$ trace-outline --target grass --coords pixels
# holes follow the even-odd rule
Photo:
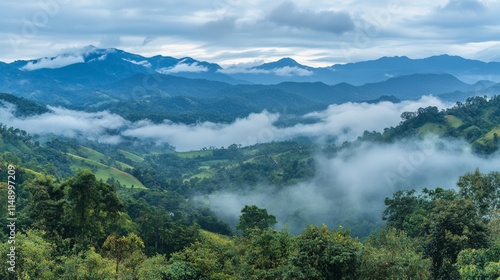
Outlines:
[[[494,139],[494,135],[496,132],[497,136],[500,136],[500,125],[494,128],[490,131],[483,137],[486,139]]]
[[[200,229],[199,231],[202,238],[206,241],[210,243],[215,244],[229,245],[233,243],[233,241],[231,238],[231,237],[215,233]]]
[[[447,115],[445,116],[446,120],[451,127],[456,128],[461,127],[459,126],[463,125],[463,121],[459,118],[453,115]]]
[[[118,152],[120,153],[128,159],[132,161],[138,163],[140,163],[145,160],[141,157],[137,155],[127,151],[119,149]]]
[[[421,135],[435,134],[440,135],[444,134],[445,130],[445,129],[442,125],[434,123],[427,123],[418,129]]]
[[[114,178],[114,179],[119,181],[121,185],[128,188],[132,187],[132,185],[136,188],[146,189],[146,187],[138,180],[133,176],[127,173],[113,167],[111,167],[96,161],[72,154],[66,154],[75,160],[71,166],[71,168],[75,171],[79,169],[90,168],[94,173],[97,179],[100,180],[106,181],[110,178]]]
[[[110,158],[107,156],[99,152],[84,146],[79,146],[78,153],[78,155],[84,158],[95,161],[96,162],[107,162]],[[113,160],[114,164],[115,164],[119,165],[121,170],[129,169],[133,169],[133,167],[125,163],[118,161]]]
[[[79,146],[78,153],[80,156],[91,160],[99,162],[101,160],[106,161],[107,159],[107,157],[103,154],[87,147],[81,146]]]
[[[198,150],[198,151],[180,152],[175,152],[175,155],[181,158],[186,158],[203,157],[210,156],[214,153],[210,150]]]

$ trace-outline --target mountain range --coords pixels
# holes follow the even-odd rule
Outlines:
[[[385,57],[375,60],[316,68],[300,64],[291,58],[287,58],[247,68],[223,67],[215,63],[199,61],[189,57],[177,58],[161,55],[146,57],[116,49],[100,49],[93,46],[55,56],[29,60],[20,60],[9,63],[0,62],[0,92],[9,93],[45,104],[89,110],[108,110],[126,115],[133,119],[143,117],[158,120],[173,118],[181,114],[191,121],[210,120],[228,121],[246,114],[263,110],[293,113],[302,113],[323,108],[335,103],[387,100],[391,101],[417,99],[424,95],[432,94],[454,102],[475,95],[494,95],[500,90],[500,85],[492,81],[500,76],[500,63],[471,60],[456,56],[443,55],[420,59],[411,59],[407,57]],[[132,106],[142,106],[144,113],[131,113],[123,109]]]

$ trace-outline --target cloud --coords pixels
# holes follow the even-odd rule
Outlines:
[[[452,188],[460,175],[478,168],[485,172],[494,171],[500,164],[500,155],[496,154],[487,158],[474,155],[466,142],[435,137],[424,139],[408,139],[388,144],[364,142],[355,144],[330,157],[319,154],[315,156],[315,177],[285,188],[262,185],[252,191],[242,186],[247,191],[226,191],[195,197],[198,202],[207,204],[222,217],[233,224],[237,222],[242,206],[252,203],[266,209],[278,218],[279,226],[287,225],[292,232],[298,232],[311,223],[318,224],[325,223],[331,227],[338,225],[347,226],[362,225],[353,229],[354,234],[364,235],[381,222],[380,217],[384,208],[383,200],[397,190],[414,188],[418,189],[439,187]],[[308,114],[301,117],[306,123],[285,127],[276,125],[280,116],[265,111],[242,118],[228,124],[206,122],[190,125],[178,124],[167,121],[158,125],[146,120],[130,122],[115,114],[104,112],[89,113],[51,107],[51,112],[34,116],[19,118],[14,116],[14,105],[0,106],[0,122],[39,135],[55,134],[68,137],[83,138],[113,144],[133,137],[139,140],[171,144],[181,151],[211,146],[219,147],[234,144],[249,145],[266,142],[291,139],[298,136],[306,136],[318,140],[336,138],[338,143],[354,140],[366,130],[382,131],[386,127],[398,125],[403,111],[416,111],[419,107],[435,106],[442,108],[450,106],[431,96],[415,101],[407,101],[395,104],[386,102],[376,104],[358,103],[348,103],[330,106],[325,110]]]
[[[152,66],[150,62],[146,60],[141,61],[137,61],[133,60],[123,59],[125,61],[138,65],[148,68],[151,68]]]
[[[279,76],[285,76],[289,77],[296,76],[310,76],[314,74],[312,71],[294,66],[292,67],[288,66],[284,66],[286,67],[272,69],[272,73],[273,73]]]
[[[423,140],[411,139],[390,144],[365,143],[342,151],[330,159],[318,154],[315,159],[316,173],[314,178],[285,188],[263,185],[251,190],[242,186],[245,191],[222,191],[203,196],[197,196],[193,199],[209,206],[221,217],[233,225],[237,223],[240,212],[244,205],[253,204],[266,209],[278,218],[278,227],[285,226],[294,233],[298,233],[309,224],[320,225],[324,223],[331,227],[341,226],[352,227],[354,235],[365,236],[377,226],[381,224],[381,216],[384,209],[384,198],[391,197],[394,192],[401,189],[444,188],[454,188],[459,176],[478,168],[485,172],[497,171],[495,167],[500,165],[500,155],[496,154],[488,158],[480,157],[472,153],[467,143],[436,138]]]
[[[279,68],[275,68],[270,70],[265,69],[253,68],[247,68],[235,66],[223,69],[219,69],[218,72],[226,74],[243,74],[241,73],[248,74],[272,74],[280,76],[292,77],[297,76],[310,76],[314,74],[312,71],[302,68],[295,66],[291,67],[287,66]]]
[[[172,67],[167,67],[156,69],[156,71],[162,74],[166,74],[184,72],[207,72],[208,68],[196,62],[190,64],[186,63],[180,62]]]
[[[234,144],[249,145],[274,141],[288,140],[301,136],[309,137],[321,141],[326,138],[336,138],[338,143],[355,140],[366,130],[371,131],[382,131],[384,128],[397,125],[400,121],[400,114],[406,111],[415,111],[422,107],[435,106],[441,109],[450,106],[431,96],[427,96],[415,101],[406,101],[399,103],[382,102],[377,104],[359,103],[346,103],[339,105],[331,105],[326,110],[307,114],[301,117],[307,124],[298,123],[292,126],[284,127],[276,125],[281,115],[267,112],[255,113],[227,124],[204,122],[191,125],[173,123],[167,120],[162,123],[153,123],[147,120],[129,122],[117,115],[105,111],[92,113],[70,110],[61,108],[51,107],[52,112],[37,116],[19,119],[14,117],[12,109],[2,108],[0,122],[25,130],[31,134],[43,135],[48,134],[62,135],[68,137],[82,137],[101,141],[105,141],[110,137],[132,137],[161,144],[168,143],[180,151],[194,150],[212,146],[219,147]]]
[[[33,135],[54,135],[74,138],[78,138],[82,137],[89,140],[99,141],[105,143],[115,144],[121,141],[121,136],[110,132],[113,130],[118,130],[129,123],[120,116],[104,111],[105,112],[90,113],[65,109],[57,107],[47,107],[52,111],[40,115],[18,118],[14,116],[15,107],[10,105],[0,107],[0,123],[15,127],[24,130]]]
[[[484,4],[479,1],[475,0],[449,0],[446,4],[441,10],[443,11],[460,12],[481,12],[486,10],[486,8]]]
[[[230,35],[234,30],[236,28],[235,24],[236,18],[228,17],[223,17],[223,18],[212,21],[210,21],[206,23],[202,26],[200,31],[201,31],[200,35],[203,36],[208,36],[214,38],[218,38]]]
[[[158,143],[168,143],[180,150],[189,150],[212,146],[218,147],[223,146],[228,146],[235,143],[238,144],[252,145],[258,143],[271,141],[273,136],[271,131],[273,124],[278,118],[278,114],[271,114],[267,112],[263,112],[258,114],[250,114],[248,117],[236,120],[230,124],[219,124],[210,122],[206,122],[194,125],[177,124],[169,122],[161,124],[154,124],[147,121],[143,121],[136,123],[129,129],[125,130],[122,134],[125,136],[136,137],[142,139],[152,140]]]
[[[232,67],[228,67],[228,68],[216,70],[219,72],[225,74],[250,74],[267,74],[271,73],[271,71],[263,69],[252,68]]]
[[[354,30],[355,25],[352,18],[347,12],[323,11],[316,12],[307,9],[301,10],[292,2],[286,1],[271,11],[271,12],[267,19],[281,25],[297,28],[304,28],[314,30],[340,34],[345,32]]]
[[[46,68],[52,69],[64,67],[72,64],[79,63],[84,63],[84,58],[80,55],[63,55],[52,58],[42,58],[38,60],[33,62],[29,62],[25,65],[19,68],[22,70],[31,71]]]
[[[427,96],[415,101],[406,101],[399,103],[382,102],[377,104],[359,103],[346,103],[339,105],[332,105],[323,111],[308,114],[302,117],[306,120],[313,120],[313,123],[303,124],[298,124],[288,127],[280,127],[275,124],[279,119],[279,114],[273,114],[265,111],[257,114],[251,114],[245,118],[238,119],[229,124],[218,124],[210,122],[199,123],[194,125],[177,124],[169,122],[161,124],[155,124],[145,121],[136,123],[130,128],[124,131],[122,135],[150,140],[160,143],[168,143],[180,150],[191,150],[211,146],[219,147],[234,144],[251,145],[259,143],[292,139],[301,136],[313,138],[320,141],[326,138],[337,138],[338,143],[355,140],[366,131],[382,131],[384,128],[397,125],[400,121],[400,115],[406,111],[415,111],[422,107],[435,106],[441,109],[451,106],[432,96]]]
[[[274,130],[280,139],[292,138],[298,136],[319,137],[337,137],[339,143],[346,141],[351,141],[362,135],[364,131],[381,131],[387,127],[396,126],[400,121],[400,115],[407,111],[414,112],[423,107],[434,106],[443,109],[451,106],[453,104],[447,104],[432,96],[425,96],[416,101],[404,101],[399,103],[383,102],[375,104],[361,103],[346,103],[338,105],[330,105],[326,110],[307,114],[304,118],[318,120],[314,123],[310,124],[298,124],[292,127],[278,128]]]

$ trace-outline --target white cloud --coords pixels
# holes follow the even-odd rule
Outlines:
[[[133,60],[123,59],[125,61],[138,65],[148,68],[151,68],[152,67],[151,63],[146,60],[141,61],[137,61]]]
[[[271,74],[288,77],[299,76],[310,76],[314,74],[312,71],[302,68],[295,66],[291,67],[287,66],[279,68],[275,68],[270,70],[255,68],[248,68],[236,66],[225,68],[217,71],[226,74]]]
[[[59,56],[52,58],[43,58],[34,62],[29,62],[25,65],[20,68],[20,70],[24,70],[31,71],[46,68],[52,69],[64,67],[72,64],[79,63],[84,63],[84,58],[80,55],[65,55],[63,56]]]
[[[90,113],[65,109],[57,107],[48,107],[52,111],[40,115],[18,118],[14,116],[15,107],[11,106],[4,106],[0,108],[0,123],[22,129],[33,135],[46,135],[51,134],[68,137],[82,137],[91,140],[95,140],[106,143],[118,143],[121,136],[109,134],[108,130],[118,130],[129,123],[120,116],[104,111],[105,112]]]
[[[377,104],[359,103],[347,103],[339,105],[331,105],[324,111],[307,114],[303,118],[316,119],[316,123],[298,124],[291,127],[278,127],[274,124],[279,118],[279,114],[272,114],[266,111],[256,114],[252,114],[245,118],[239,119],[230,124],[219,124],[208,122],[190,125],[170,123],[156,124],[145,122],[136,123],[130,128],[124,131],[123,135],[152,140],[161,143],[168,143],[180,150],[191,150],[211,146],[219,147],[235,144],[249,145],[266,142],[292,139],[299,136],[313,137],[320,140],[326,137],[336,137],[339,143],[346,141],[351,141],[362,135],[364,131],[382,131],[384,128],[397,125],[400,121],[400,115],[406,111],[415,111],[422,107],[435,106],[441,109],[451,106],[453,104],[446,104],[431,96],[426,96],[417,101],[406,101],[399,103],[382,102]]]
[[[111,42],[114,47],[148,56],[160,54],[179,57],[189,56],[201,60],[223,63],[295,55],[304,61],[324,66],[342,62],[350,62],[395,55],[406,55],[413,58],[420,58],[445,53],[463,56],[463,51],[454,48],[470,43],[490,41],[495,39],[499,24],[497,19],[500,9],[499,1],[430,1],[335,1],[314,1],[298,0],[274,3],[262,0],[248,1],[221,0],[204,2],[187,0],[171,5],[158,5],[157,1],[126,2],[65,1],[52,10],[36,1],[25,3],[21,6],[9,2],[0,13],[0,60],[7,61],[44,57],[69,47],[82,47],[89,44],[107,46],[104,41]],[[460,9],[481,12],[480,16],[467,12],[443,16],[443,8],[455,10]],[[227,19],[235,19],[233,23],[212,25],[209,33],[204,27],[209,23],[223,23]],[[224,58],[224,54],[239,52],[239,57]],[[261,57],[245,52],[250,50],[261,50]],[[469,58],[477,58],[474,51]],[[75,33],[75,26],[81,27]]]
[[[177,124],[168,122],[163,124],[155,124],[145,121],[135,123],[130,129],[124,130],[122,135],[153,140],[159,143],[168,143],[180,150],[189,150],[212,146],[218,147],[223,146],[228,146],[235,143],[240,144],[250,145],[262,142],[269,142],[273,136],[272,133],[273,124],[278,118],[278,114],[271,114],[267,112],[263,112],[258,114],[250,114],[248,117],[236,120],[230,124],[219,124],[210,122],[206,122],[194,125]]]
[[[271,73],[271,71],[263,69],[251,68],[233,67],[229,67],[224,69],[219,69],[218,72],[225,74],[267,74]]]
[[[313,30],[329,32],[338,34],[354,30],[355,24],[349,13],[342,11],[335,11],[327,10],[317,11],[306,9],[299,9],[292,1],[285,1],[280,5],[273,9],[268,17],[270,21],[283,25],[296,28],[305,28]]]
[[[180,62],[172,67],[167,67],[156,69],[156,71],[162,74],[166,74],[184,72],[207,72],[208,68],[196,62],[190,64],[186,63]]]
[[[366,234],[381,222],[381,217],[384,207],[384,198],[391,197],[395,191],[403,189],[417,189],[442,187],[447,189],[454,188],[458,177],[477,168],[484,172],[499,171],[495,168],[500,165],[500,155],[496,154],[488,158],[481,157],[472,153],[467,143],[446,139],[433,138],[425,140],[410,139],[390,144],[381,144],[367,143],[344,150],[332,158],[326,158],[320,155],[316,157],[316,175],[311,179],[286,188],[280,188],[264,185],[250,191],[242,186],[246,191],[228,191],[218,192],[205,196],[199,196],[194,199],[209,205],[222,218],[235,225],[244,205],[255,205],[264,208],[277,217],[280,227],[286,224],[287,228],[294,233],[298,233],[311,223],[320,226],[323,222],[331,228],[340,225],[347,227],[365,222],[362,227],[353,229],[355,234]]]
[[[244,118],[238,119],[229,124],[206,122],[190,125],[174,123],[167,120],[163,123],[157,124],[145,120],[132,123],[115,114],[104,112],[89,113],[59,108],[51,108],[53,112],[21,119],[14,117],[11,109],[2,108],[0,122],[25,130],[31,134],[53,134],[71,137],[86,137],[90,139],[106,139],[112,136],[136,137],[140,139],[153,141],[157,143],[168,143],[180,151],[193,150],[211,146],[219,147],[233,144],[250,145],[274,141],[287,140],[302,136],[314,138],[320,141],[325,137],[336,138],[338,142],[351,141],[362,135],[364,131],[382,131],[384,128],[397,125],[400,121],[400,114],[406,111],[415,111],[422,107],[435,106],[441,109],[452,105],[443,103],[435,97],[429,96],[416,101],[406,101],[399,103],[382,102],[377,104],[359,103],[346,103],[339,105],[331,105],[326,110],[308,114],[302,117],[308,120],[308,124],[298,124],[288,127],[282,127],[274,125],[279,118],[279,114],[273,114],[266,111],[252,114]]]
[[[425,96],[416,101],[404,101],[399,103],[381,102],[376,104],[360,103],[346,103],[338,105],[330,105],[325,111],[310,113],[304,117],[316,119],[319,121],[313,124],[299,124],[292,127],[278,129],[277,134],[282,138],[297,136],[321,137],[326,136],[334,136],[338,138],[338,142],[350,141],[354,140],[365,131],[377,131],[381,132],[386,127],[396,126],[401,121],[400,117],[402,113],[407,111],[414,112],[422,107],[435,106],[442,110],[453,105],[444,103],[437,98],[430,96]]]
[[[279,76],[285,76],[289,77],[296,76],[310,76],[314,74],[313,72],[306,69],[300,68],[295,66],[291,67],[290,66],[286,66],[281,68],[276,68],[272,70],[273,73]]]

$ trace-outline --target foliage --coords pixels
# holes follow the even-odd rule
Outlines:
[[[240,217],[239,223],[236,228],[245,234],[248,234],[249,230],[256,228],[262,230],[269,228],[273,226],[277,223],[276,217],[272,215],[268,214],[266,209],[261,209],[254,205],[246,205],[241,211],[242,215]]]
[[[422,258],[419,245],[417,241],[411,238],[403,231],[399,231],[393,228],[389,228],[370,238],[365,243],[363,257],[363,262],[361,266],[360,279],[429,279],[431,275],[430,269],[431,265],[431,260]]]
[[[338,230],[331,230],[330,232],[324,224],[321,229],[315,226],[310,226],[299,235],[296,240],[297,253],[292,259],[292,263],[298,268],[293,277],[300,279],[353,279],[358,277],[362,251],[362,245],[358,240],[351,237],[348,231],[344,231],[340,226]]]

